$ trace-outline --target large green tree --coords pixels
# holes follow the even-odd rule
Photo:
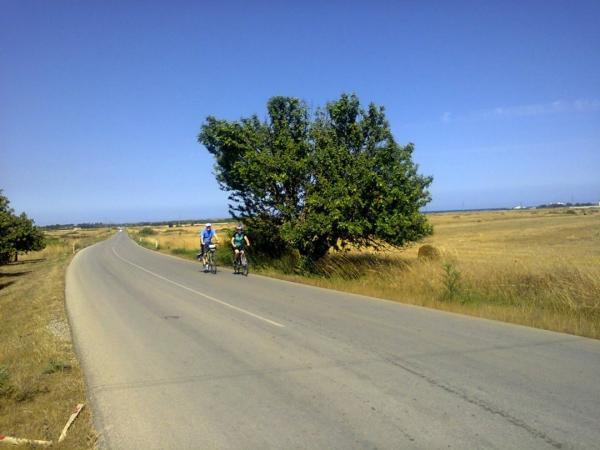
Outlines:
[[[10,205],[8,198],[3,195],[0,189],[0,264],[5,264],[11,261],[16,261],[19,253],[41,250],[45,247],[44,233],[35,226],[33,220],[29,219],[26,214],[16,215]]]
[[[254,239],[263,250],[275,254],[292,247],[312,262],[321,257],[330,249],[344,247],[349,244],[358,246],[403,245],[431,233],[431,227],[419,210],[430,201],[428,187],[433,179],[418,174],[417,167],[412,160],[413,145],[400,146],[394,139],[383,108],[372,104],[364,109],[355,95],[344,95],[312,114],[304,102],[292,97],[272,97],[267,104],[268,119],[261,122],[256,115],[235,122],[208,117],[202,127],[198,139],[216,159],[215,172],[221,187],[230,192],[230,213],[250,225]]]

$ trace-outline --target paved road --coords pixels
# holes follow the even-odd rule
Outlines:
[[[104,446],[117,449],[196,448],[290,449],[295,448],[343,449],[550,448],[600,448],[600,341],[449,314],[279,281],[252,275],[246,278],[223,271],[216,275],[200,273],[198,264],[169,257],[139,247],[123,232],[76,255],[67,275],[67,306],[77,348],[83,365],[96,422]]]

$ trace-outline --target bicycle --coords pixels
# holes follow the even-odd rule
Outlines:
[[[248,265],[249,267],[248,261],[245,250],[242,254],[241,252],[239,256],[237,259],[234,255],[233,264],[234,270],[234,274],[241,274],[245,276],[247,276],[249,271]]]
[[[204,256],[206,260],[206,263],[204,267],[204,272],[209,272],[213,274],[217,274],[217,265],[215,261],[216,244],[209,244]],[[202,260],[200,252],[197,256],[197,260]]]

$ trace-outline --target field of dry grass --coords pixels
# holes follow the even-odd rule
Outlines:
[[[184,225],[171,227],[167,226],[145,227],[129,227],[131,237],[142,243],[149,248],[158,247],[166,252],[170,252],[177,249],[182,250],[190,250],[197,251],[199,248],[199,234],[204,228],[204,224],[195,225],[184,224]],[[225,229],[233,228],[231,223],[214,223],[213,228],[217,234],[217,243],[221,244],[225,243],[226,237]],[[141,229],[152,230],[152,234],[145,233],[140,233]]]
[[[130,227],[128,230],[131,237],[139,244],[150,249],[154,249],[164,253],[175,255],[194,260],[198,252],[200,239],[199,234],[204,228],[204,224],[200,225],[195,225],[183,224],[179,226],[170,227],[166,226],[146,227]],[[219,265],[228,264],[230,260],[229,241],[228,232],[233,229],[234,223],[214,223],[213,228],[217,234],[216,240],[217,246],[217,261]]]
[[[394,250],[381,254],[352,252],[346,255],[332,255],[320,264],[327,277],[310,280],[314,284],[425,306],[591,337],[600,338],[600,210],[530,210],[431,215],[430,219],[435,228],[435,234],[422,242],[400,251]],[[429,244],[439,250],[440,257],[432,259],[419,259],[416,254],[422,244]]]
[[[324,287],[536,327],[591,337],[600,338],[600,208],[577,209],[529,210],[432,214],[428,216],[435,229],[434,235],[423,241],[401,250],[373,251],[351,251],[347,253],[331,253],[318,264],[319,275],[308,276],[294,273],[285,263],[275,262],[253,269],[267,275]],[[198,232],[202,227],[156,228],[157,234],[144,238],[147,247],[157,246],[160,251],[192,257],[198,247]],[[438,249],[439,256],[432,259],[418,258],[418,250],[425,243]],[[220,228],[232,227],[224,223]]]
[[[65,310],[64,295],[65,270],[72,257],[73,249],[77,250],[108,236],[109,229],[94,230],[70,230],[58,231],[48,234],[48,245],[43,251],[21,256],[18,263],[0,266],[0,434],[21,438],[56,441],[76,404],[86,402],[86,397],[82,375],[73,347]],[[84,408],[62,443],[51,448],[80,449],[93,447],[96,440],[88,407]]]

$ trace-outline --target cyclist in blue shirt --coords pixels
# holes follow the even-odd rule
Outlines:
[[[211,223],[207,223],[204,230],[199,233],[200,237],[200,253],[198,257],[202,259],[204,265],[205,271],[208,267],[207,262],[207,255],[209,250],[209,246],[212,242],[213,238],[217,241],[215,230],[212,229]]]

